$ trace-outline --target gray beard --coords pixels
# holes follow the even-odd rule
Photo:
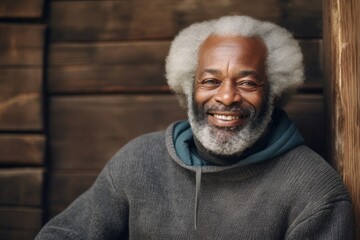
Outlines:
[[[235,156],[239,156],[247,149],[253,145],[264,135],[271,120],[271,116],[274,108],[270,101],[266,101],[270,104],[265,105],[257,113],[255,108],[248,104],[244,106],[234,106],[230,107],[222,106],[214,106],[214,108],[232,111],[244,111],[243,113],[247,114],[249,120],[244,127],[236,127],[230,128],[226,127],[222,128],[212,126],[208,123],[206,114],[208,107],[198,106],[193,102],[193,98],[188,98],[188,118],[194,135],[203,146],[206,149],[210,152],[216,155],[228,156],[230,155]]]

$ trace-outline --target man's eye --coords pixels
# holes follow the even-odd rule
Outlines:
[[[254,81],[241,81],[237,83],[237,84],[240,89],[252,91],[253,90],[255,90],[261,86],[256,82]]]
[[[215,79],[206,79],[202,81],[202,84],[211,85],[215,85],[219,84],[219,81]]]

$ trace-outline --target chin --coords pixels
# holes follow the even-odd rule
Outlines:
[[[245,125],[230,127],[223,127],[215,126],[209,123],[208,122],[206,116],[201,109],[199,111],[194,105],[192,108],[188,108],[188,115],[190,124],[193,131],[194,135],[198,140],[208,151],[217,155],[229,156],[230,155],[240,155],[247,149],[254,145],[257,140],[265,134],[267,127],[271,120],[271,116],[273,111],[273,106],[270,104],[250,118]]]

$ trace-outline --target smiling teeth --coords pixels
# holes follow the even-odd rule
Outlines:
[[[214,114],[213,116],[218,119],[228,121],[235,120],[239,119],[239,116],[234,116],[224,115],[220,115]]]

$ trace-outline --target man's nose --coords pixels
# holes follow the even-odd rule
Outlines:
[[[230,81],[224,81],[220,86],[215,96],[215,99],[216,101],[228,106],[236,102],[240,102],[241,100],[241,96],[237,88],[236,84]]]

